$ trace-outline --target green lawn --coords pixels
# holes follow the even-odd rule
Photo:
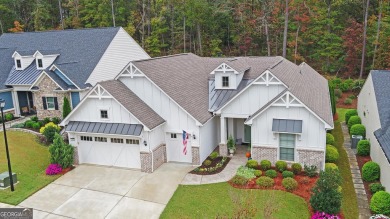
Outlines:
[[[338,121],[341,122],[345,121],[345,113],[349,110],[351,109],[339,108],[337,108],[336,111],[338,115]]]
[[[270,218],[269,213],[267,217],[267,212],[273,212],[273,218],[287,218],[291,219],[295,218],[299,219],[310,218],[310,215],[307,204],[304,199],[293,194],[281,191],[265,190],[252,190],[236,189],[232,187],[227,183],[216,183],[218,184],[194,185],[180,185],[167,205],[160,218],[217,218],[236,218],[237,214],[242,216],[239,218],[248,218],[245,214],[245,210],[254,209],[255,214],[255,218]]]
[[[45,170],[49,163],[50,155],[48,151],[48,147],[43,146],[36,141],[36,136],[28,133],[12,131],[8,131],[7,135],[10,152],[12,171],[17,174],[19,183],[15,187],[15,191],[11,193],[10,189],[0,190],[0,202],[16,205],[51,182],[58,178],[58,176],[45,176]],[[3,132],[0,132],[0,172],[4,172],[7,171],[7,164],[5,150]]]
[[[344,117],[345,113],[349,109],[336,109],[339,114],[339,120],[334,122],[335,127],[332,131],[333,136],[334,134],[335,140],[335,145],[338,149],[340,155],[339,159],[336,163],[338,166],[343,180],[342,187],[342,197],[343,195],[342,204],[342,211],[346,219],[354,219],[358,218],[358,210],[356,193],[353,185],[352,178],[348,156],[343,146],[344,139],[341,127],[340,121],[344,121]]]

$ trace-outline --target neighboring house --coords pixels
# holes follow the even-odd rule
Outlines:
[[[381,168],[381,172],[380,176],[381,183],[385,186],[387,191],[390,191],[390,112],[390,71],[380,70],[372,70],[369,75],[358,97],[358,113],[362,120],[362,124],[366,126],[366,137],[371,143],[370,155],[373,161],[379,164]]]
[[[179,54],[170,56],[130,62],[114,80],[98,83],[86,96],[71,114],[61,123],[69,134],[70,143],[75,146],[80,163],[86,163],[133,168],[141,168],[142,171],[151,172],[164,162],[168,161],[190,163],[198,165],[219,145],[220,154],[227,156],[227,139],[231,134],[238,143],[251,143],[252,157],[257,160],[268,159],[274,163],[278,160],[283,160],[317,166],[322,169],[325,162],[326,131],[333,128],[333,124],[327,80],[305,63],[298,66],[281,57],[256,57],[214,58],[200,57],[193,54]],[[183,142],[183,130],[188,134],[186,148]]]
[[[112,79],[127,65],[129,61],[149,58],[148,54],[125,32],[123,28],[82,29],[58,31],[13,33],[6,33],[0,36],[0,98],[7,100],[5,110],[12,112],[18,116],[24,114],[37,113],[38,117],[62,117],[63,98],[67,97],[70,101],[72,109],[76,106],[82,98],[97,82]]]

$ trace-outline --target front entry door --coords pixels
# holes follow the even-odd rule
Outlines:
[[[246,125],[245,124],[244,129],[245,142],[250,143],[251,141],[251,126]]]

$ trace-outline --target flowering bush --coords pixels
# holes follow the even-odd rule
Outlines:
[[[44,126],[40,128],[40,133],[43,134],[46,128],[49,127],[53,127],[58,131],[60,131],[60,127],[54,123],[52,122],[47,123],[45,126]]]
[[[196,172],[212,172],[217,170],[217,169],[222,167],[227,160],[227,157],[223,157],[221,161],[218,163],[217,163],[215,167],[211,167],[203,168],[198,167],[193,170]]]
[[[62,170],[61,166],[58,164],[51,164],[47,167],[46,171],[46,175],[55,175],[61,172]]]
[[[322,212],[317,212],[313,215],[312,215],[311,219],[340,219],[342,218],[338,215],[326,214],[328,213]]]
[[[49,122],[44,126],[40,128],[40,133],[42,133],[46,138],[49,143],[53,142],[55,134],[60,132],[60,127],[52,122]]]

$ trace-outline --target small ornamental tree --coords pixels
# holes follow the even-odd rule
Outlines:
[[[53,164],[59,164],[62,168],[66,168],[70,167],[73,163],[73,156],[74,148],[70,145],[65,143],[61,135],[57,133],[55,133],[54,139],[53,143],[49,146],[49,151],[51,155],[50,162]]]
[[[70,103],[67,97],[64,97],[63,102],[63,116],[62,114],[63,119],[67,117],[71,111]]]
[[[314,211],[324,212],[330,214],[337,214],[340,212],[342,196],[338,189],[341,184],[341,177],[339,172],[334,170],[329,170],[325,171],[321,171],[320,176],[312,190],[312,195],[310,199],[310,203]]]

